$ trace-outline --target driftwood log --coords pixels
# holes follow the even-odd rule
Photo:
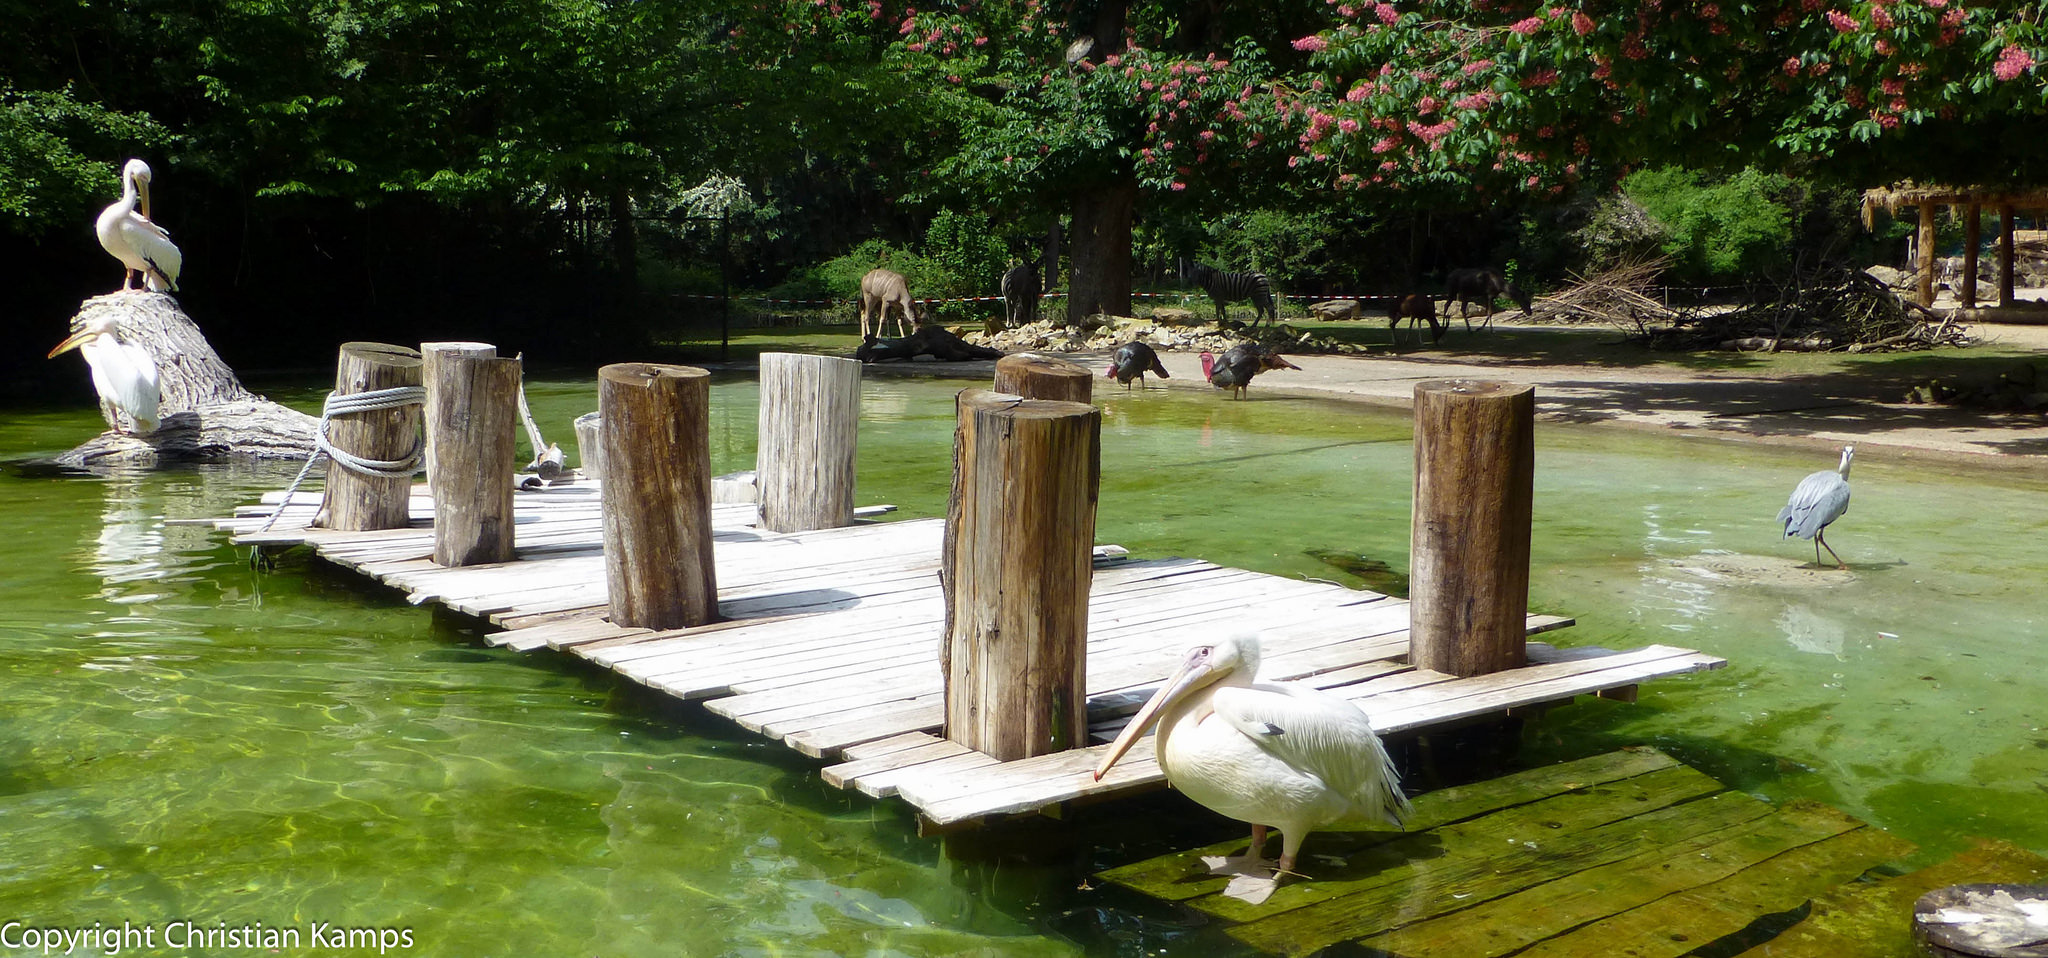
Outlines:
[[[245,388],[170,294],[130,291],[88,298],[72,321],[74,325],[110,316],[118,321],[122,341],[145,348],[158,363],[161,426],[153,433],[137,437],[110,430],[58,456],[58,463],[74,466],[120,463],[150,465],[165,461],[216,461],[236,458],[303,459],[312,449],[316,418],[271,401]]]

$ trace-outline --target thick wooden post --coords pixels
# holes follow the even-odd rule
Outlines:
[[[705,624],[716,617],[716,583],[712,549],[708,372],[695,367],[631,363],[604,366],[599,371],[605,478],[602,488],[603,525],[610,617],[618,625],[658,630]]]
[[[603,477],[603,450],[600,413],[592,412],[577,417],[573,422],[578,452],[579,472],[586,478],[600,481]]]
[[[1006,761],[1085,746],[1086,634],[1100,460],[1100,411],[1079,403],[1020,399],[1014,395],[970,388],[958,394],[954,476],[942,564],[947,613],[942,668],[946,678],[946,735],[953,741]]]
[[[1981,225],[1982,205],[1974,202],[1968,205],[1965,221],[1965,245],[1962,284],[1959,294],[1960,303],[1967,308],[1975,307],[1977,303],[1977,277],[1979,265],[1979,248],[1981,244]]]
[[[409,522],[409,502],[413,481],[411,476],[379,476],[360,473],[329,460],[319,524],[331,529],[357,531],[404,528]],[[399,460],[413,453],[419,444],[421,412],[418,404],[347,414],[329,420],[328,440],[336,448],[362,459]],[[417,351],[402,346],[351,341],[340,346],[334,394],[341,396],[407,386],[421,386],[421,357]]]
[[[1923,200],[1919,205],[1919,218],[1916,238],[1917,256],[1917,301],[1924,306],[1932,305],[1934,297],[1935,267],[1937,256],[1935,224],[1936,214],[1936,204],[1930,200]]]
[[[761,354],[756,481],[761,528],[781,533],[849,526],[853,520],[856,454],[863,365],[855,359],[773,352]]]
[[[1417,383],[1414,393],[1415,486],[1411,546],[1411,664],[1462,677],[1522,666],[1526,660],[1526,623],[1534,462],[1534,392],[1531,386],[1486,381],[1440,380]]]
[[[515,444],[522,365],[518,358],[499,358],[493,345],[474,343],[424,343],[421,348],[425,370],[428,478],[435,507],[433,561],[449,567],[512,561],[514,545],[513,499],[514,495]]]
[[[2015,305],[2014,277],[2015,241],[2015,207],[2010,204],[2001,204],[1999,208],[2000,223],[1999,270],[1999,306],[2010,307]]]
[[[1083,403],[1091,403],[1093,378],[1085,368],[1066,360],[1030,353],[1005,355],[996,362],[993,384],[996,392],[1022,396],[1026,398]]]

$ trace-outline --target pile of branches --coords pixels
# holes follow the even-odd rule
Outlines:
[[[1968,343],[1968,326],[1958,321],[1953,310],[1942,314],[1902,298],[1898,293],[1860,271],[1834,268],[1796,276],[1782,285],[1761,288],[1761,294],[1739,307],[1706,307],[1687,310],[1665,327],[1642,326],[1638,332],[1653,348],[1683,350],[1858,352],[1917,350],[1940,346],[1959,346]]]
[[[1544,296],[1540,302],[1545,318],[1558,322],[1611,324],[1626,331],[1643,332],[1655,327],[1668,326],[1680,319],[1677,312],[1649,294],[1670,262],[1667,256],[1621,262],[1589,277],[1572,273],[1573,285],[1557,293]]]

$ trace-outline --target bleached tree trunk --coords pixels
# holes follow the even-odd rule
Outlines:
[[[156,432],[136,437],[117,432],[112,411],[101,404],[111,429],[57,457],[60,463],[77,466],[105,463],[154,464],[161,461],[223,460],[236,458],[299,459],[311,452],[316,418],[273,402],[246,389],[171,295],[161,293],[115,293],[87,299],[73,320],[75,324],[110,315],[117,317],[121,339],[147,350],[158,364],[160,425]],[[90,375],[73,353],[58,360],[78,363],[80,376]]]

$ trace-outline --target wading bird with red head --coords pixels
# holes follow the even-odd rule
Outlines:
[[[1207,859],[1213,873],[1234,875],[1225,893],[1255,903],[1270,895],[1282,874],[1293,874],[1304,838],[1310,831],[1330,825],[1386,823],[1398,828],[1411,809],[1384,746],[1363,711],[1342,697],[1297,683],[1256,681],[1261,649],[1256,636],[1243,633],[1189,649],[1181,664],[1119,735],[1094,772],[1097,781],[1156,723],[1156,758],[1172,786],[1216,813],[1252,824],[1251,843],[1244,857]],[[1283,850],[1274,872],[1261,856],[1271,828],[1283,833]]]
[[[1144,385],[1143,377],[1149,372],[1161,378],[1171,378],[1152,346],[1141,341],[1135,340],[1121,346],[1115,351],[1110,365],[1103,375],[1115,379],[1129,389],[1133,379],[1138,380],[1141,389]]]
[[[1232,389],[1233,398],[1243,398],[1252,378],[1260,372],[1272,369],[1301,369],[1277,354],[1267,350],[1254,343],[1241,343],[1226,351],[1220,361],[1211,353],[1206,351],[1200,354],[1203,376],[1216,387]]]

